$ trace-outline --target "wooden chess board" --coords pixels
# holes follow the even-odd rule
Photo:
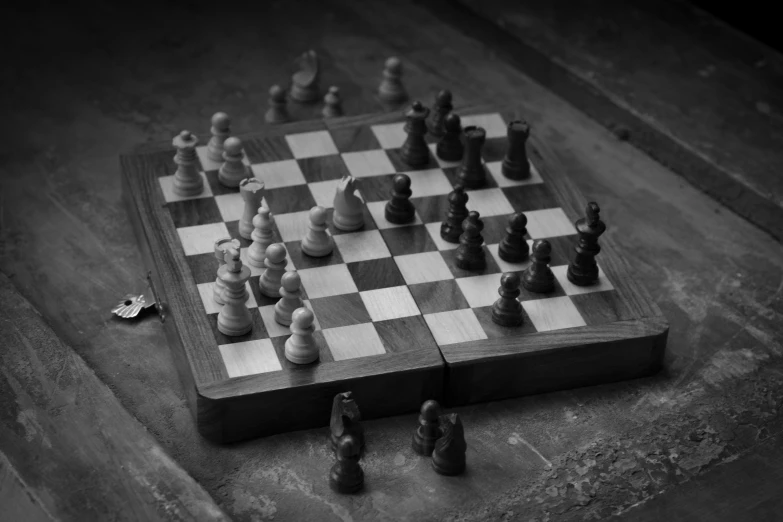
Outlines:
[[[533,134],[528,146],[533,175],[520,183],[504,178],[499,170],[506,148],[506,124],[520,115],[486,108],[459,111],[464,126],[477,125],[487,130],[483,154],[487,175],[487,186],[469,192],[468,209],[481,213],[488,267],[477,273],[455,267],[455,245],[441,240],[439,232],[459,165],[432,156],[428,165],[413,170],[400,160],[399,150],[405,138],[402,113],[291,123],[242,137],[247,165],[265,184],[264,204],[274,213],[276,238],[288,251],[288,268],[300,272],[306,305],[315,313],[320,361],[299,367],[284,358],[284,343],[290,331],[274,322],[274,301],[258,292],[259,269],[252,267],[248,305],[254,320],[252,332],[232,339],[217,331],[218,306],[211,298],[218,264],[212,251],[215,240],[228,236],[239,238],[238,222],[244,207],[238,191],[218,184],[218,165],[206,158],[206,135],[197,151],[205,184],[201,195],[184,199],[173,194],[174,149],[168,144],[121,157],[124,199],[157,294],[167,314],[166,331],[201,434],[213,440],[223,442],[328,424],[332,398],[338,392],[352,390],[366,419],[415,411],[424,400],[433,398],[452,406],[630,378],[655,373],[661,366],[669,326],[654,303],[636,283],[612,243],[611,208],[602,210],[610,229],[601,239],[600,282],[592,287],[575,287],[564,275],[577,238],[573,222],[582,215],[587,201],[577,193],[556,159]],[[510,264],[498,258],[498,246],[511,213],[525,211],[529,240],[548,239],[553,247],[551,266],[557,280],[554,292],[536,295],[522,289],[523,327],[504,328],[490,319],[502,272],[522,272],[528,263]],[[364,229],[343,233],[328,223],[336,248],[330,256],[316,259],[302,254],[300,243],[307,229],[309,208],[318,204],[331,210],[336,185],[344,174],[353,175],[366,206]],[[395,172],[411,176],[416,222],[401,226],[388,223],[383,216]],[[251,242],[239,239],[244,250]]]

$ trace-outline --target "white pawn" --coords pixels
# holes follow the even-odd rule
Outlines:
[[[226,264],[219,269],[218,275],[225,285],[222,294],[223,306],[220,311],[217,320],[218,330],[226,336],[240,336],[249,332],[252,328],[252,317],[246,305],[249,295],[246,284],[250,277],[250,270],[241,263],[239,249],[229,248],[226,253],[225,258]]]
[[[291,324],[292,320],[292,315],[295,310],[304,306],[303,300],[301,298],[301,279],[299,275],[296,271],[289,271],[284,274],[281,279],[281,286],[280,290],[281,298],[275,305],[275,319],[279,324],[287,326]]]
[[[315,328],[313,324],[314,320],[314,315],[308,308],[302,307],[295,310],[292,315],[292,321],[290,327],[292,334],[285,342],[285,356],[291,362],[297,364],[307,364],[316,361],[319,357],[319,349],[317,344],[313,335]]]
[[[230,136],[230,118],[225,112],[217,112],[212,116],[211,123],[211,127],[210,131],[212,136],[207,146],[207,157],[215,163],[222,163],[223,159],[223,148],[225,140]]]
[[[387,104],[398,104],[404,102],[408,97],[407,92],[401,81],[402,73],[402,62],[396,57],[391,57],[386,60],[383,75],[383,79],[379,87],[378,94],[381,101]]]
[[[249,168],[243,161],[242,141],[236,137],[230,137],[225,140],[224,145],[223,159],[225,160],[219,171],[219,179],[220,183],[227,187],[234,188],[238,187],[241,181],[251,176]]]
[[[270,297],[280,297],[281,279],[286,271],[286,251],[283,245],[278,242],[269,246],[266,250],[266,257],[264,261],[266,268],[262,274],[259,281],[259,290],[261,294]]]
[[[363,207],[363,201],[354,193],[356,188],[356,181],[351,175],[345,175],[338,185],[333,202],[334,211],[333,216],[333,223],[336,228],[343,231],[353,231],[362,228],[364,224]]]
[[[324,106],[322,110],[322,114],[324,118],[338,117],[343,115],[342,102],[340,95],[339,88],[336,86],[331,86],[324,98]]]
[[[313,257],[323,257],[330,254],[334,248],[334,243],[333,239],[327,232],[327,224],[326,226],[327,213],[325,208],[321,206],[315,206],[310,210],[309,217],[309,229],[301,243],[301,248],[304,253]]]
[[[251,237],[253,241],[248,250],[247,262],[252,266],[260,268],[264,266],[267,248],[274,243],[274,235],[273,231],[274,219],[270,210],[266,207],[260,206],[257,213],[253,218],[252,223],[254,228]]]
[[[265,115],[265,122],[273,124],[284,123],[290,120],[290,116],[287,109],[287,101],[286,92],[279,85],[274,85],[270,88],[268,102],[269,108]]]

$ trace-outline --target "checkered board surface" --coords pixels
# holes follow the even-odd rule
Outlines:
[[[575,227],[535,167],[527,181],[512,181],[501,175],[501,162],[506,151],[506,122],[498,112],[462,117],[463,125],[479,125],[487,131],[483,154],[487,175],[487,187],[469,191],[468,209],[478,211],[483,221],[487,268],[477,273],[455,267],[456,245],[443,241],[438,233],[448,207],[447,196],[456,182],[458,163],[443,162],[433,153],[427,166],[413,169],[400,160],[400,148],[406,138],[402,123],[364,124],[256,138],[245,142],[245,160],[255,176],[265,183],[264,203],[274,214],[277,238],[288,250],[288,269],[296,269],[302,278],[305,303],[315,314],[321,364],[410,350],[433,350],[455,344],[508,337],[510,341],[531,334],[608,323],[632,318],[608,276],[601,269],[599,284],[581,288],[568,282],[565,271],[576,240]],[[262,269],[251,267],[248,306],[255,322],[251,334],[230,339],[217,331],[218,306],[212,297],[217,265],[213,252],[214,241],[225,236],[239,238],[238,223],[244,205],[237,189],[226,188],[218,182],[218,165],[207,159],[205,145],[197,149],[205,185],[201,195],[184,199],[172,193],[173,168],[157,179],[213,331],[215,342],[230,378],[279,371],[294,366],[284,358],[284,342],[291,332],[274,321],[274,299],[261,296],[257,288]],[[491,306],[497,298],[501,272],[523,272],[528,263],[511,264],[499,259],[498,246],[511,213],[523,210],[528,220],[528,242],[546,238],[553,246],[551,266],[556,278],[555,291],[541,295],[522,290],[520,298],[525,315],[523,327],[502,328],[491,321]],[[345,233],[328,224],[335,243],[335,251],[326,258],[310,258],[302,253],[301,240],[307,231],[309,210],[316,204],[331,210],[336,187],[345,173],[358,179],[358,191],[366,204],[364,229]],[[384,212],[395,173],[410,175],[416,215],[415,223],[399,226],[385,221]],[[244,259],[251,241],[241,239]]]

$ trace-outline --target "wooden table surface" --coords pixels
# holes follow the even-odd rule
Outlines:
[[[780,502],[765,484],[780,474],[780,466],[760,465],[780,454],[783,398],[782,318],[783,248],[779,242],[527,76],[524,70],[454,20],[451,4],[434,3],[327,0],[319,3],[285,2],[259,3],[252,12],[237,6],[180,2],[167,6],[128,5],[110,10],[99,4],[16,14],[17,31],[0,48],[6,95],[0,99],[6,133],[0,144],[0,268],[18,289],[179,465],[235,520],[581,520],[621,513],[626,519],[682,516],[685,503],[696,503],[725,521],[753,507],[760,521],[780,511]],[[205,135],[211,114],[221,109],[232,115],[237,134],[261,128],[269,85],[289,82],[293,59],[310,47],[322,56],[323,85],[340,85],[347,115],[382,110],[374,96],[385,57],[396,54],[404,61],[407,90],[429,103],[437,89],[452,88],[458,105],[507,102],[524,107],[534,131],[555,150],[584,194],[600,202],[608,230],[671,323],[665,371],[649,379],[459,408],[467,432],[469,473],[456,479],[440,478],[408,450],[416,415],[367,422],[366,493],[356,497],[337,496],[330,491],[325,478],[332,461],[324,430],[298,432],[222,447],[209,444],[197,435],[159,322],[152,318],[134,323],[116,321],[108,311],[120,296],[143,285],[141,260],[120,199],[118,154],[145,142],[165,140],[184,127]],[[23,407],[5,372],[0,403],[8,412],[0,429],[0,452],[9,452],[10,433],[24,433],[45,452],[45,437],[34,437],[36,427],[14,413]],[[106,518],[131,521],[140,517],[120,504]],[[34,463],[14,469],[21,480],[34,473]],[[316,107],[294,110],[296,118],[316,117]],[[58,372],[38,370],[43,381],[56,381]],[[732,485],[727,468],[747,481]],[[52,518],[77,519],[67,512],[54,512]]]

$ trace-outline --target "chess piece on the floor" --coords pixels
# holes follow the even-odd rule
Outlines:
[[[576,221],[576,228],[579,235],[578,245],[575,247],[576,255],[568,267],[567,274],[569,281],[578,286],[586,286],[594,284],[598,281],[599,273],[595,258],[601,249],[598,243],[598,238],[606,231],[606,225],[600,218],[600,209],[596,202],[589,202],[586,208],[586,217]]]
[[[507,140],[508,138],[507,153],[502,163],[501,170],[502,174],[507,178],[514,180],[522,180],[530,177],[530,166],[527,155],[526,149],[526,145],[530,132],[529,126],[526,121],[519,120],[508,123]]]
[[[536,240],[533,244],[531,255],[531,265],[524,272],[522,278],[522,284],[525,289],[531,292],[538,293],[547,293],[554,290],[555,277],[549,265],[551,258],[551,244],[546,240]]]
[[[309,50],[302,55],[298,60],[300,69],[292,75],[292,84],[290,94],[292,100],[299,102],[307,103],[315,101],[320,98],[319,83],[320,73],[318,57],[314,50]]]
[[[336,190],[333,202],[334,211],[332,220],[335,228],[344,231],[352,231],[360,229],[364,226],[364,202],[355,194],[356,186],[356,181],[351,175],[345,175],[341,180]]]
[[[445,127],[444,125],[446,117],[450,114],[453,108],[452,101],[452,93],[448,90],[442,90],[436,95],[433,107],[429,118],[427,122],[428,129],[431,134],[436,137],[442,137],[445,133]]]
[[[449,113],[445,118],[443,123],[444,133],[436,146],[436,154],[442,160],[452,162],[458,162],[463,158],[464,152],[464,145],[462,141],[462,130],[460,117],[454,113]]]
[[[250,270],[241,263],[239,249],[231,248],[226,251],[225,264],[218,270],[218,275],[225,285],[221,296],[224,303],[218,315],[217,321],[218,331],[227,336],[240,336],[249,332],[252,328],[252,317],[246,305],[249,295],[246,284],[250,277]]]
[[[276,124],[288,122],[290,118],[287,107],[287,99],[285,90],[278,85],[274,85],[269,89],[268,107],[269,107],[265,115],[265,122],[272,124]]]
[[[217,240],[214,244],[214,254],[218,262],[218,271],[225,263],[225,258],[226,252],[229,248],[240,249],[240,240],[227,237]],[[213,289],[213,298],[215,302],[222,305],[224,303],[222,299],[222,292],[225,286],[218,274]]]
[[[251,235],[253,242],[249,247],[247,253],[247,261],[249,265],[259,268],[264,267],[267,248],[274,243],[274,233],[273,229],[274,223],[274,218],[271,212],[267,207],[259,206],[256,215],[252,218],[253,231]]]
[[[402,74],[402,62],[396,57],[391,57],[386,60],[382,80],[379,87],[378,94],[381,101],[387,104],[394,105],[402,103],[409,98],[401,80]]]
[[[505,229],[506,233],[499,245],[498,250],[499,257],[503,260],[510,263],[520,263],[526,260],[529,254],[529,246],[525,238],[527,232],[526,227],[527,223],[527,219],[523,212],[518,212],[509,219],[508,225]]]
[[[522,305],[517,299],[521,292],[519,288],[521,280],[518,274],[514,272],[507,272],[502,275],[500,279],[500,286],[498,290],[500,296],[493,305],[491,315],[493,322],[502,326],[513,327],[521,325],[524,319]]]
[[[182,130],[173,140],[173,145],[177,150],[174,160],[177,165],[177,169],[174,175],[173,186],[174,193],[181,197],[190,197],[199,195],[203,191],[204,181],[198,169],[198,158],[195,150],[198,143],[198,138],[193,134],[186,130]]]
[[[301,279],[299,275],[296,271],[286,271],[281,278],[281,286],[279,290],[281,296],[280,300],[276,303],[274,309],[276,322],[287,327],[291,324],[293,312],[304,305],[301,295]]]
[[[427,400],[422,404],[418,420],[419,424],[412,438],[412,448],[418,454],[424,456],[430,456],[434,450],[436,442],[442,435],[439,419],[440,415],[440,405],[434,400]]]
[[[333,400],[330,422],[330,441],[333,450],[337,450],[338,443],[341,438],[346,435],[351,435],[358,442],[360,453],[364,445],[364,431],[361,421],[361,416],[359,408],[353,396],[351,391],[336,394]]]
[[[458,178],[467,189],[475,189],[483,187],[486,182],[486,175],[481,154],[486,137],[486,132],[482,127],[470,126],[463,129],[466,145],[463,160],[458,172]]]
[[[313,312],[304,306],[295,310],[292,315],[290,327],[291,335],[285,342],[285,357],[291,362],[297,364],[308,364],[316,361],[319,357],[319,348],[313,335],[315,329]]]
[[[461,420],[458,414],[453,413],[441,416],[441,426],[443,430],[443,435],[436,443],[432,456],[432,467],[438,474],[450,476],[461,474],[466,469],[466,453],[467,447],[465,439],[464,430]]]
[[[364,482],[364,473],[359,463],[361,453],[359,444],[353,436],[349,435],[345,435],[338,441],[336,455],[337,461],[330,470],[329,479],[330,486],[335,492],[346,494],[356,493],[362,489]]]
[[[338,117],[343,115],[342,101],[340,95],[340,89],[336,86],[330,86],[327,93],[324,97],[324,106],[322,110],[322,114],[324,118],[329,118]]]
[[[321,206],[315,206],[310,210],[309,217],[309,229],[301,242],[301,248],[304,253],[312,257],[323,257],[331,254],[334,249],[334,240],[327,232],[327,213],[325,208]]]
[[[256,178],[253,177],[244,179],[240,182],[239,187],[241,197],[244,203],[243,213],[239,221],[239,233],[242,238],[248,239],[252,239],[252,234],[254,230],[253,220],[257,213],[257,209],[261,206],[264,193],[264,183]]]
[[[238,187],[241,181],[251,176],[250,168],[243,162],[244,154],[242,148],[242,143],[240,139],[232,136],[225,140],[223,156],[224,162],[220,168],[218,177],[221,184],[232,189]]]
[[[282,243],[274,243],[267,248],[264,263],[266,267],[259,280],[259,290],[262,295],[276,298],[280,297],[281,280],[286,271],[286,257],[287,253]]]
[[[463,231],[459,239],[460,244],[456,253],[456,264],[460,269],[474,271],[486,268],[486,256],[483,247],[483,241],[482,232],[484,224],[480,217],[479,213],[475,211],[470,211],[462,226]]]
[[[222,163],[223,159],[223,146],[225,141],[230,135],[230,118],[225,112],[217,112],[212,116],[211,123],[211,127],[210,131],[212,135],[207,146],[207,158],[216,163]]]
[[[406,224],[415,221],[415,208],[410,199],[412,192],[410,188],[411,184],[410,176],[404,174],[398,174],[393,177],[391,198],[387,203],[385,207],[385,219],[391,223],[398,224]]]
[[[430,111],[419,101],[415,101],[405,115],[406,121],[404,128],[407,136],[400,150],[400,158],[408,165],[412,167],[425,166],[429,161],[429,148],[425,140],[427,129],[426,119]]]
[[[469,197],[461,184],[457,184],[454,189],[448,196],[449,207],[445,220],[441,225],[440,235],[445,241],[457,244],[462,233],[462,224],[468,216],[469,212],[467,208],[467,204]]]

